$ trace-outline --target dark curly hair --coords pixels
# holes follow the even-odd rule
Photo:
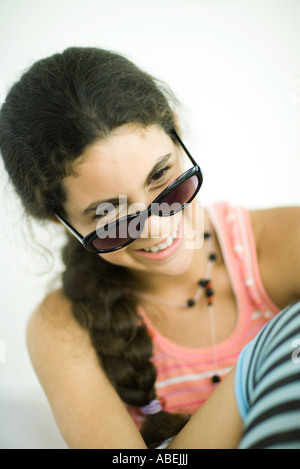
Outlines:
[[[66,197],[62,182],[67,175],[72,174],[74,163],[88,145],[109,135],[112,130],[129,123],[138,123],[146,127],[157,123],[173,140],[174,114],[169,103],[171,94],[169,90],[126,58],[116,53],[96,48],[73,47],[35,63],[11,89],[1,110],[0,119],[0,148],[7,172],[27,212],[36,219],[44,220],[53,219],[53,211],[63,214]],[[63,290],[66,297],[71,301],[74,317],[89,333],[104,370],[123,402],[131,406],[145,406],[155,397],[156,370],[152,362],[152,340],[137,313],[137,299],[133,296],[124,295],[124,291],[131,285],[131,279],[125,268],[113,265],[98,256],[87,252],[75,238],[68,236],[68,241],[63,250],[65,269],[63,276]],[[162,411],[146,418],[141,431],[148,448],[155,447],[168,437],[177,433],[187,421],[187,417]]]

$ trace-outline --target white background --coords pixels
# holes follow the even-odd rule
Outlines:
[[[71,46],[97,46],[122,53],[146,70],[169,84],[182,104],[180,115],[185,143],[203,169],[205,181],[202,190],[201,199],[205,204],[218,200],[226,200],[252,208],[300,204],[300,133],[300,0],[13,0],[0,0],[0,93],[3,100],[7,88],[36,60]],[[0,166],[1,201],[0,208],[0,275],[1,301],[0,324],[0,448],[60,448],[64,445],[56,429],[47,403],[31,367],[25,344],[25,326],[30,313],[43,296],[48,283],[61,269],[56,247],[61,243],[60,230],[36,227],[33,240],[28,228],[28,223],[12,193],[2,166]],[[54,261],[39,248],[38,243],[46,245],[54,252]]]

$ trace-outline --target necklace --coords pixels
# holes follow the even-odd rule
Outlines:
[[[207,259],[207,265],[204,277],[197,282],[197,290],[195,296],[182,302],[178,301],[174,301],[156,297],[148,294],[135,291],[133,292],[142,298],[148,299],[162,303],[170,306],[183,308],[181,309],[191,308],[195,306],[199,300],[203,292],[205,294],[208,311],[208,315],[210,335],[210,342],[212,349],[212,359],[213,373],[211,379],[212,383],[216,384],[221,381],[220,375],[218,373],[216,346],[216,336],[215,317],[213,303],[214,291],[212,287],[211,272],[212,267],[217,258],[216,253],[212,251],[211,242],[212,236],[210,232],[204,232],[204,241],[209,244]]]

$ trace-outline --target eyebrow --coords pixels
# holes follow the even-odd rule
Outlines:
[[[100,204],[109,204],[118,205],[119,203],[119,196],[117,197],[113,197],[109,199],[101,200],[93,202],[87,207],[82,211],[82,215],[87,215],[90,211],[95,212],[97,208]],[[169,153],[159,158],[154,166],[146,178],[145,182],[145,186],[149,184],[151,180],[154,175],[163,165],[167,163],[172,155],[172,153]]]

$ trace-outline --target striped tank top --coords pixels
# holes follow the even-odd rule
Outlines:
[[[262,283],[259,272],[255,243],[249,214],[247,210],[241,207],[233,207],[226,203],[217,203],[206,208],[216,232],[234,293],[238,311],[237,321],[234,329],[229,337],[214,346],[217,362],[217,372],[223,379],[235,364],[242,349],[250,340],[254,338],[264,325],[280,311],[267,294]],[[169,340],[158,332],[147,316],[144,310],[140,306],[139,311],[153,341],[153,362],[157,370],[156,391],[157,396],[164,404],[164,410],[173,413],[193,414],[203,404],[213,391],[215,387],[211,379],[216,371],[212,362],[213,347],[197,348],[190,348],[178,345]],[[138,408],[129,407],[128,409],[138,427],[140,427],[144,418]]]

